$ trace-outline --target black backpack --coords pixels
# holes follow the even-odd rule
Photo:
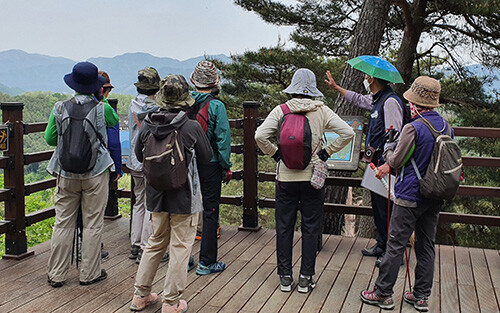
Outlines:
[[[183,139],[178,130],[173,128],[165,137],[159,138],[151,133],[146,140],[144,148],[144,153],[143,170],[147,180],[148,184],[157,190],[172,190],[180,188],[186,184],[188,175],[188,168],[190,155],[185,146]]]
[[[462,159],[460,149],[451,136],[451,129],[449,125],[447,134],[442,134],[434,130],[428,123],[422,119],[415,120],[426,126],[430,131],[435,139],[434,146],[429,165],[424,176],[422,177],[417,167],[413,158],[410,159],[420,183],[420,193],[426,198],[438,200],[449,200],[454,197],[458,190],[462,173]]]
[[[58,132],[59,138],[58,142],[59,148],[59,164],[63,170],[72,173],[81,174],[91,171],[95,165],[100,144],[106,145],[102,137],[96,129],[96,108],[99,103],[94,100],[79,105],[74,98],[62,103],[63,108],[62,118]]]

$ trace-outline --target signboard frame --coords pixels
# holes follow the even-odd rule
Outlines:
[[[5,151],[9,150],[9,127],[6,125],[0,125],[0,151]]]
[[[340,159],[337,154],[332,155],[327,161],[328,169],[333,170],[352,171],[354,172],[358,170],[359,164],[360,156],[363,134],[363,130],[365,118],[362,116],[340,116],[343,120],[347,122],[353,128],[355,135],[352,140],[344,149],[351,149],[346,155],[350,156],[348,160],[344,159]],[[325,145],[329,142],[328,138],[330,137],[333,140],[338,135],[333,132],[325,132],[325,135],[328,141]]]

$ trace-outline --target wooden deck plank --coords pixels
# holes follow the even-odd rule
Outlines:
[[[361,250],[366,247],[368,240],[360,240],[356,239],[333,285],[322,308],[321,312],[340,312],[348,293],[362,257]]]
[[[329,236],[323,235],[323,246],[322,250],[318,254],[316,260],[316,274],[314,278],[316,279],[316,286],[315,290],[325,289],[329,289],[331,285],[330,281],[326,281],[322,279],[322,274],[324,271],[324,269],[330,260],[337,246],[338,246],[339,240],[335,240],[335,236]],[[298,312],[296,313],[302,312],[302,308],[310,296],[316,292],[312,292],[305,294],[300,294],[297,292],[298,296],[291,296],[282,308],[280,312],[293,313]]]
[[[479,313],[479,306],[478,299],[475,288],[474,284],[474,280],[468,248],[464,247],[456,247],[455,252],[457,275],[457,280],[459,296],[460,306],[462,311],[466,312],[475,313]]]
[[[1,297],[3,306],[0,306],[0,311],[10,311],[22,306],[26,312],[32,309],[39,308],[40,303],[47,304],[51,309],[55,307],[56,303],[44,300],[60,293],[64,294],[68,291],[61,291],[61,289],[54,289],[47,284],[47,265],[49,253],[45,253],[37,256],[36,262],[32,262],[34,266],[39,269],[35,272],[30,272],[9,283],[9,291],[5,295]],[[65,289],[80,286],[78,278],[79,273],[74,265],[70,267],[65,285]],[[119,242],[120,228],[112,228],[104,232],[103,242]],[[113,265],[113,259],[117,257],[120,252],[116,245],[109,244],[110,257],[103,261],[103,269]],[[66,298],[55,298],[59,301]],[[44,265],[39,268],[40,262]],[[30,265],[26,263],[24,266]],[[18,287],[23,286],[23,288]]]
[[[500,251],[490,250],[484,250],[484,253],[486,258],[488,269],[490,273],[492,283],[495,291],[497,304],[499,304],[499,308],[500,306]]]
[[[322,270],[321,274],[318,278],[316,288],[309,295],[302,307],[301,313],[315,313],[319,312],[325,300],[332,285],[338,274],[338,270],[328,270],[325,265]],[[330,236],[328,240],[323,247],[320,253],[320,255],[324,253],[324,256],[332,255],[327,262],[331,262],[332,257],[336,252],[341,241],[343,237],[337,236]]]
[[[440,313],[441,311],[441,307],[440,284],[440,272],[439,268],[440,264],[440,248],[437,244],[435,248],[436,253],[434,269],[433,284],[431,291],[431,294],[429,298],[429,311],[432,312]]]
[[[263,283],[259,287],[245,304],[242,309],[242,311],[251,312],[258,312],[263,307],[279,288],[279,279],[278,275],[274,275],[271,273]],[[292,265],[298,261],[301,249],[301,233],[296,233],[294,236],[294,246],[292,252]],[[276,257],[276,253],[273,254],[274,257],[270,257],[265,263],[272,264],[276,268],[277,264]],[[289,295],[289,293],[283,293],[279,290],[280,294]]]
[[[491,301],[492,295],[494,295],[494,289],[493,285],[486,261],[484,253],[482,249],[474,248],[470,248],[469,251],[471,259],[471,266],[473,271],[476,290],[478,295],[479,303],[479,307],[481,312],[500,312],[500,305],[495,301]]]
[[[399,270],[398,279],[395,284],[394,289],[395,293],[393,295],[396,310],[398,310],[403,313],[414,313],[415,311],[414,307],[404,301],[404,293],[409,290],[409,283],[410,281],[413,291],[415,279],[416,256],[414,247],[406,247],[407,254],[403,254],[403,265],[401,265]],[[408,255],[409,273],[408,277],[408,271],[406,263],[406,255]]]
[[[458,289],[455,262],[454,247],[450,246],[441,246],[440,249],[440,279],[441,308],[441,313],[455,313],[460,310],[459,303],[458,293]]]
[[[137,268],[137,264],[133,272],[133,276],[124,284],[116,289],[116,296],[110,297],[109,295],[103,294],[98,297],[98,301],[104,303],[101,307],[96,307],[94,312],[130,312],[129,308],[131,299],[132,299],[133,295],[135,279],[135,275]],[[160,295],[163,289],[164,281],[168,267],[168,263],[164,266],[160,266],[157,271],[152,286],[152,292],[156,292]],[[218,242],[218,245],[221,250],[225,245],[230,244],[232,239],[236,236],[238,232],[236,228],[232,228],[228,230],[224,229],[224,234]],[[200,248],[200,242],[196,241],[193,247],[192,255],[197,259]],[[157,310],[161,310],[161,300],[159,303],[152,307],[147,309],[147,311],[154,312]],[[188,282],[196,277],[192,275],[194,271],[194,268],[188,275]],[[82,307],[81,312],[89,312],[84,310],[89,306]],[[220,254],[222,257],[224,254]]]

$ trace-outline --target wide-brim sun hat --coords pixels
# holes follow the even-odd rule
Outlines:
[[[148,66],[138,71],[138,80],[134,85],[138,88],[145,90],[158,90],[160,87],[160,83],[161,79],[156,69]]]
[[[105,83],[105,78],[99,75],[98,74],[98,68],[93,64],[89,62],[78,62],[73,68],[72,72],[64,76],[64,82],[72,89],[79,93],[88,94],[93,93],[99,90]]]
[[[323,97],[324,95],[317,89],[316,84],[316,78],[314,73],[310,70],[306,68],[300,68],[295,72],[293,76],[290,84],[287,88],[282,91],[285,93],[290,94],[294,94],[305,95],[313,97]]]
[[[404,83],[402,78],[396,67],[382,57],[370,55],[362,55],[347,61],[347,63],[356,69],[372,77],[380,79],[387,81],[391,83]]]
[[[419,106],[431,108],[440,107],[439,98],[441,89],[441,85],[437,80],[428,76],[418,76],[415,80],[411,86],[403,95],[405,99]]]
[[[180,75],[167,75],[160,83],[160,89],[156,97],[155,101],[158,106],[165,109],[174,108],[184,109],[192,106],[195,102],[189,90],[189,86],[184,76]]]
[[[212,62],[204,60],[201,60],[196,66],[190,77],[190,81],[199,89],[205,89],[214,88],[219,86],[221,80],[220,75],[218,70]]]

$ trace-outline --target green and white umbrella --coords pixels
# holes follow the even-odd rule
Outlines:
[[[362,72],[375,78],[383,79],[392,83],[404,83],[403,79],[398,71],[391,63],[384,59],[378,56],[367,55],[363,55],[352,59],[346,62],[354,68]]]

